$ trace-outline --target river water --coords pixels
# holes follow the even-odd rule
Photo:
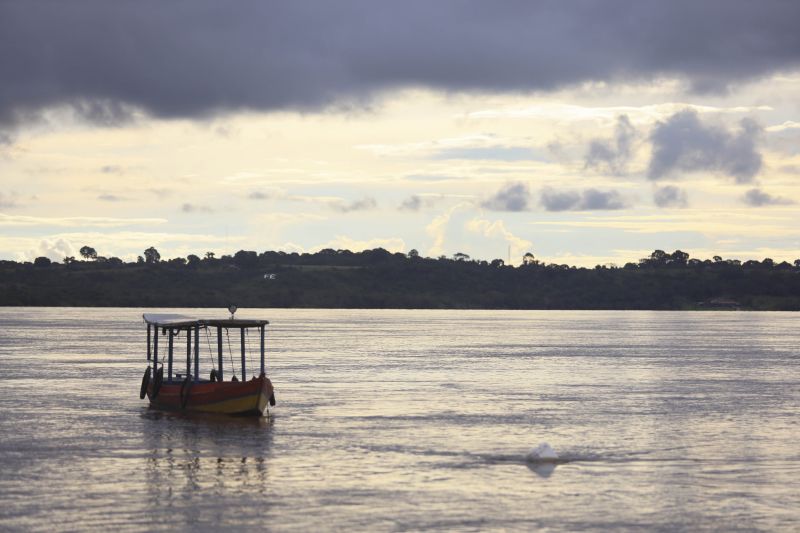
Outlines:
[[[0,530],[239,530],[310,531],[333,530],[379,531],[604,530],[799,530],[800,517],[800,313],[327,310],[241,310],[236,317],[268,318],[268,373],[276,388],[277,405],[268,418],[256,420],[182,416],[151,411],[138,396],[146,349],[142,309],[0,308]],[[562,458],[558,465],[526,462],[526,453],[541,442],[548,442]],[[171,310],[220,317],[207,311]]]

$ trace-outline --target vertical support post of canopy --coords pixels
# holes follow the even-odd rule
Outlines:
[[[159,329],[158,326],[154,326],[154,336],[153,359],[153,376],[157,370],[158,358],[158,337],[159,337],[158,333]]]
[[[192,334],[191,336],[192,329],[190,325],[187,329],[187,336],[186,359],[186,378],[188,379],[191,375],[191,346]]]
[[[174,330],[170,329],[169,331],[168,348],[168,381],[171,381],[172,371],[173,354],[174,342]]]
[[[241,369],[242,381],[247,381],[246,374],[246,368],[245,363],[246,359],[245,338],[245,327],[240,328],[241,342]]]
[[[260,374],[263,375],[265,374],[265,325],[262,324],[259,329],[260,329]]]
[[[150,323],[148,323],[147,326],[147,361],[151,361],[152,356],[151,353],[151,327],[152,327]]]
[[[222,328],[219,326],[217,326],[217,340],[218,362],[218,380],[223,382],[223,353],[222,332]]]
[[[199,330],[201,326],[197,325],[194,331],[195,335],[194,344],[194,350],[195,368],[194,381],[197,382],[199,381]]]

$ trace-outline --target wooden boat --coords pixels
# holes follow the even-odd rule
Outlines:
[[[235,319],[233,315],[236,308],[232,307],[231,319],[198,319],[180,315],[150,314],[143,315],[147,328],[147,354],[148,366],[144,374],[140,391],[140,399],[148,398],[151,408],[166,410],[248,416],[263,416],[269,405],[275,405],[274,388],[265,373],[265,331],[268,320]],[[248,351],[253,331],[257,332],[260,349],[260,372],[248,379]],[[173,365],[177,342],[185,343],[186,357],[185,372],[177,372],[177,365]],[[211,360],[209,378],[201,377],[201,331],[206,341],[208,355],[204,355],[203,361]],[[236,375],[237,370],[231,348],[231,330],[239,347],[238,361],[241,380]],[[166,337],[166,355],[160,358],[160,340]],[[230,368],[225,369],[225,344]],[[212,354],[212,334],[217,352]],[[230,371],[231,377],[227,382],[224,378]]]

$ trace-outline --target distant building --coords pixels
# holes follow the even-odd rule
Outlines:
[[[729,298],[721,297],[717,297],[706,300],[702,302],[698,302],[699,307],[714,309],[728,309],[737,310],[741,308],[741,304],[737,301]]]

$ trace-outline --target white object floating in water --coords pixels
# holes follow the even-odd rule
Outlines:
[[[547,443],[543,442],[538,445],[537,447],[532,449],[526,456],[526,460],[530,462],[552,462],[557,461],[559,457],[555,450]]]

